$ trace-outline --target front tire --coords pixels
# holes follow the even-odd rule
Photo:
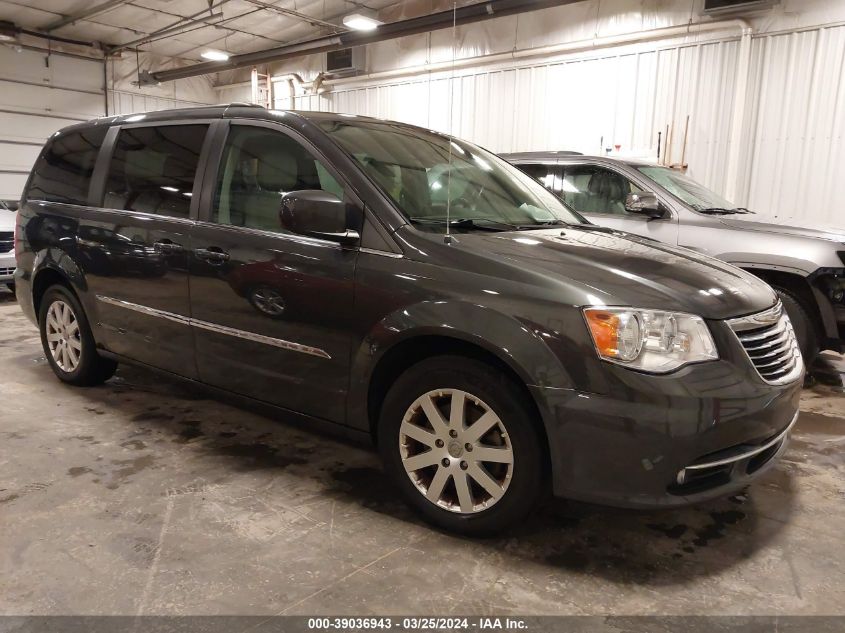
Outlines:
[[[398,485],[408,503],[427,521],[447,530],[473,536],[486,536],[501,532],[520,522],[533,510],[544,490],[545,451],[526,397],[507,375],[484,363],[458,356],[440,356],[420,362],[401,375],[390,389],[382,407],[378,431],[379,448],[387,473]]]
[[[810,312],[798,296],[783,287],[773,287],[776,293],[780,299],[792,325],[804,360],[805,366],[809,369],[820,352],[820,345],[819,336]]]
[[[64,286],[54,285],[47,290],[42,298],[39,313],[39,321],[42,344],[45,355],[55,375],[62,381],[79,386],[90,386],[102,383],[114,374],[117,366],[115,361],[101,357],[96,350],[96,345],[86,315],[75,295]]]

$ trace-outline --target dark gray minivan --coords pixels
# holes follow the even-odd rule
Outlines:
[[[389,481],[427,520],[448,529],[476,535],[498,531],[522,519],[549,487],[559,496],[627,506],[674,506],[733,492],[765,471],[782,451],[797,415],[803,365],[789,321],[771,287],[742,270],[696,253],[590,224],[524,173],[475,145],[408,125],[340,114],[284,112],[234,105],[105,118],[59,131],[48,140],[24,191],[16,228],[17,295],[24,312],[39,326],[46,356],[57,377],[69,383],[89,386],[110,378],[119,361],[136,363],[276,406],[315,424],[330,422],[377,442]]]

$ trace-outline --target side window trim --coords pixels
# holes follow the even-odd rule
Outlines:
[[[196,221],[211,224],[212,207],[214,203],[218,175],[221,166],[230,124],[229,120],[217,120],[212,125],[206,139],[205,153],[206,159],[202,165],[198,167],[198,177],[201,187],[199,196],[195,193],[193,198],[199,198],[196,216]]]
[[[214,144],[210,151],[208,165],[203,177],[203,183],[209,182],[209,186],[203,186],[202,205],[198,220],[217,225],[211,221],[216,186],[222,165],[222,161],[226,143],[232,126],[236,125],[268,129],[285,135],[305,148],[316,159],[322,163],[332,177],[342,186],[344,194],[349,203],[359,207],[363,213],[365,205],[349,182],[328,157],[297,131],[281,123],[249,119],[229,119],[220,121],[220,130],[212,133],[214,140]]]
[[[658,198],[659,202],[665,206],[668,212],[666,216],[659,220],[666,221],[675,219],[676,215],[672,205],[666,203],[661,192],[655,190],[655,187],[646,181],[638,177],[633,177],[626,173],[620,171],[611,165],[589,161],[585,161],[574,163],[559,163],[563,169],[561,177],[565,177],[567,168],[574,167],[590,167],[607,170],[627,180],[647,192],[654,193]],[[651,221],[648,217],[630,213],[626,211],[623,215],[615,214],[611,212],[599,212],[589,211],[590,215],[641,219],[645,221]]]
[[[98,155],[88,193],[88,202],[89,206],[102,207],[104,199],[106,182],[113,152],[120,129],[120,125],[115,125],[110,127],[106,135],[102,146]]]
[[[29,195],[35,181],[37,168],[46,158],[52,150],[57,136],[61,131],[52,134],[48,137],[39,151],[32,168],[29,172],[21,194],[21,201],[34,200],[43,200],[47,202],[46,198],[33,197]],[[97,167],[99,166],[103,149],[107,144],[109,129],[107,129],[97,153],[88,183],[88,188],[84,196],[80,196],[78,201],[51,201],[52,204],[59,204],[72,207],[83,206],[89,206],[91,201],[91,195],[97,175]],[[98,125],[89,125],[69,130],[67,134],[82,134],[97,129]],[[105,126],[99,126],[101,130]]]
[[[203,181],[203,171],[215,124],[221,121],[218,119],[180,119],[176,120],[135,122],[137,123],[112,125],[107,133],[96,162],[91,184],[89,188],[89,205],[112,212],[126,214],[139,214],[149,217],[177,221],[182,223],[196,221],[199,204],[198,198]],[[151,127],[182,126],[187,125],[204,125],[208,127],[204,137],[194,178],[191,202],[189,206],[189,214],[187,218],[170,215],[105,207],[105,191],[112,159],[119,135],[122,130]]]

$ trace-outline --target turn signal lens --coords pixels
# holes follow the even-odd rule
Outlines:
[[[642,328],[638,317],[635,313],[625,312],[612,312],[604,310],[590,309],[585,312],[597,349],[602,356],[627,361],[633,360],[639,355],[642,345]]]
[[[704,320],[697,316],[688,314],[630,308],[585,308],[584,315],[597,351],[601,358],[639,370],[655,373],[667,373],[688,364],[718,359],[715,344]]]

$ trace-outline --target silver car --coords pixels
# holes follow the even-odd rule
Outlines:
[[[14,289],[13,276],[16,265],[15,261],[14,244],[14,238],[15,222],[16,218],[15,211],[17,204],[4,200],[0,200],[0,285],[5,284],[11,289]]]
[[[751,211],[736,206],[679,171],[644,161],[585,155],[574,152],[538,152],[502,155],[533,177],[575,209],[596,223],[695,250],[716,257],[745,269],[769,283],[780,296],[797,333],[803,354],[808,363],[823,349],[845,352],[845,229],[831,230],[805,228],[754,219]]]

